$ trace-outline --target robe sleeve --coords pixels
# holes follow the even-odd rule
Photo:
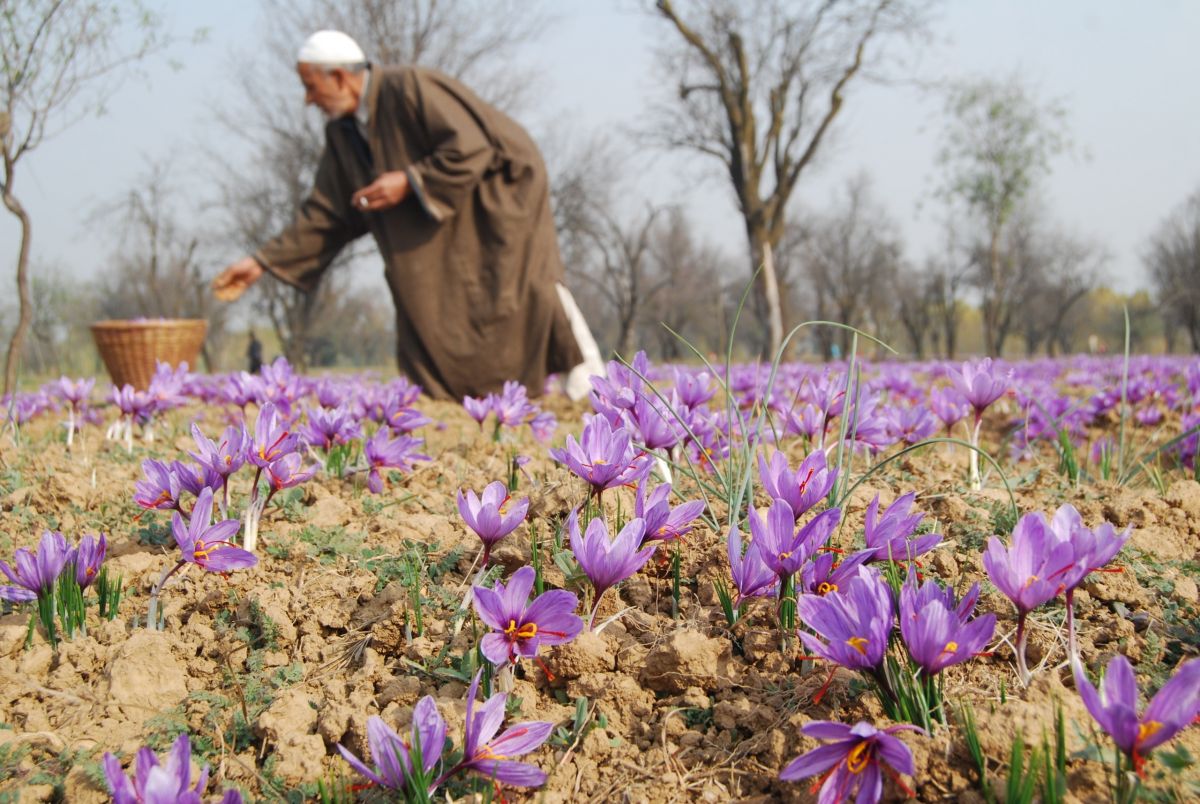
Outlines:
[[[263,268],[279,279],[305,291],[311,291],[316,287],[323,273],[345,245],[367,232],[369,228],[365,217],[350,207],[351,191],[332,147],[327,143],[317,170],[313,190],[301,205],[291,226],[268,242],[253,255]]]
[[[428,156],[410,165],[406,170],[413,191],[424,211],[436,222],[440,223],[454,214],[478,184],[496,156],[494,146],[469,105],[450,88],[433,77],[413,71],[409,75],[404,91],[404,113],[419,126],[432,149]]]

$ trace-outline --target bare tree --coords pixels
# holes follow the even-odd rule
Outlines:
[[[672,207],[654,230],[651,248],[653,255],[652,285],[659,290],[646,301],[643,319],[648,339],[657,344],[657,357],[671,361],[692,356],[680,339],[684,338],[696,348],[705,352],[719,350],[725,343],[723,315],[724,306],[722,281],[726,271],[722,254],[712,245],[699,241],[693,226],[680,207]]]
[[[520,0],[417,0],[401,3],[390,0],[363,0],[354,3],[314,0],[292,3],[281,0],[263,0],[266,18],[260,50],[236,65],[234,103],[226,95],[216,105],[216,114],[229,134],[249,147],[249,159],[231,162],[224,149],[211,154],[220,167],[220,194],[224,236],[248,253],[289,224],[309,191],[324,143],[323,122],[305,113],[302,88],[294,73],[296,47],[317,28],[337,28],[354,37],[376,64],[417,63],[444,71],[477,88],[481,96],[506,109],[518,103],[533,84],[514,62],[514,53],[543,30],[547,17]],[[290,361],[303,368],[311,357],[318,323],[333,316],[351,282],[344,267],[371,250],[366,245],[342,253],[317,288],[308,294],[279,282],[257,282],[252,300],[256,314],[273,326]]]
[[[861,174],[848,182],[843,195],[828,214],[811,217],[809,221],[810,237],[805,241],[804,262],[816,307],[812,314],[819,319],[831,320],[854,327],[874,329],[877,335],[883,323],[879,313],[891,306],[888,296],[899,266],[902,247],[887,212],[872,199],[869,179]],[[833,343],[838,342],[843,355],[848,352],[852,334],[848,330],[823,328],[816,336],[826,359],[833,357]]]
[[[771,255],[785,229],[787,204],[803,172],[810,167],[846,99],[850,83],[881,61],[884,43],[924,31],[923,4],[906,0],[807,0],[799,3],[780,0],[694,0],[678,9],[672,0],[657,0],[656,10],[679,37],[660,52],[661,71],[676,81],[676,95],[660,104],[651,139],[662,145],[697,152],[719,161],[729,178],[744,222],[752,273],[762,267],[759,292],[768,317],[769,350],[778,351],[784,333],[780,290]]]
[[[890,290],[893,302],[895,316],[909,342],[913,355],[919,360],[924,359],[926,343],[936,341],[932,336],[935,323],[931,276],[906,263],[901,263],[894,275]]]
[[[1049,171],[1050,160],[1067,146],[1063,128],[1064,109],[1055,102],[1043,104],[1016,78],[1003,81],[987,79],[958,84],[948,94],[947,111],[950,119],[939,156],[946,174],[942,194],[948,200],[961,202],[975,218],[983,233],[978,255],[975,283],[981,294],[980,304],[986,349],[995,355],[1001,352],[1021,290],[1019,286],[1021,263],[1003,248],[1010,229],[1015,216],[1042,176]]]
[[[19,312],[5,359],[4,394],[14,388],[22,345],[33,318],[28,269],[33,228],[28,212],[18,198],[14,188],[18,163],[48,138],[100,108],[118,87],[125,68],[151,53],[162,44],[157,18],[136,3],[123,5],[82,0],[0,0],[0,147],[5,165],[0,190],[6,208],[19,220],[21,233],[16,262],[16,280]],[[128,29],[135,31],[130,40]]]
[[[1076,327],[1070,325],[1072,312],[1097,285],[1106,256],[1099,247],[1070,236],[1058,230],[1042,227],[1032,233],[1018,253],[1018,258],[1028,263],[1024,288],[1024,296],[1020,305],[1019,323],[1027,355],[1032,356],[1043,347],[1048,355],[1072,350],[1071,335]]]
[[[219,354],[230,309],[212,297],[202,255],[202,231],[188,210],[178,209],[178,183],[173,180],[168,162],[151,162],[126,192],[98,208],[92,219],[110,232],[115,242],[108,272],[97,280],[97,309],[101,316],[118,319],[138,317],[199,318],[208,320],[208,332],[202,354],[208,370],[214,369],[214,354]]]
[[[1151,274],[1159,301],[1169,326],[1181,327],[1187,332],[1193,352],[1200,352],[1200,191],[1197,191],[1167,217],[1149,240],[1144,261]]]

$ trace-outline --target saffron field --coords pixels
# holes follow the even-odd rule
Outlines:
[[[1075,358],[1017,363],[989,362],[663,366],[638,357],[593,379],[592,399],[574,404],[553,392],[531,399],[519,385],[483,399],[433,403],[406,381],[368,376],[301,377],[281,359],[258,374],[203,375],[162,366],[147,393],[69,377],[4,402],[12,420],[0,444],[0,801],[495,801],[1191,801],[1200,793],[1200,659],[1200,495],[1196,459],[1200,410],[1200,359],[1175,357]]]

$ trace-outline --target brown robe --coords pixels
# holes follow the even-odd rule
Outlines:
[[[547,172],[534,142],[521,126],[445,74],[415,67],[372,67],[367,90],[369,162],[347,121],[330,121],[313,191],[302,205],[293,224],[253,255],[272,275],[309,292],[339,251],[352,240],[370,231],[379,246],[396,310],[397,358],[400,370],[432,397],[460,399],[499,390],[505,380],[520,380],[534,396],[541,393],[548,372],[565,372],[584,361],[555,288],[564,276],[550,204]],[[351,195],[384,171],[406,170],[413,190],[396,208],[366,213],[351,207]]]

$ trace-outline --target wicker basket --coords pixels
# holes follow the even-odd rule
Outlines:
[[[118,389],[127,383],[140,390],[147,389],[156,369],[156,362],[161,361],[176,366],[185,361],[194,368],[207,331],[207,322],[202,319],[148,319],[144,320],[113,320],[97,322],[91,328],[96,345],[114,384]]]

